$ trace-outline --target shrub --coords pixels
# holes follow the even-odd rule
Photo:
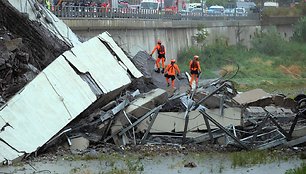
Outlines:
[[[302,42],[306,42],[306,17],[304,17],[300,19],[294,26],[294,30],[292,39],[295,41]]]
[[[280,55],[282,51],[282,48],[285,42],[277,31],[275,27],[271,27],[265,32],[257,32],[251,42],[252,45],[255,50],[261,53],[263,53],[272,56]]]
[[[206,38],[207,38],[208,34],[208,32],[204,25],[201,25],[201,24],[197,26],[197,29],[198,33],[194,36],[193,37],[193,38],[196,42],[199,46],[200,45],[204,46]]]
[[[263,16],[289,16],[287,17],[294,16],[300,16],[301,14],[301,10],[300,8],[292,7],[281,7],[277,8],[267,8],[263,10]]]

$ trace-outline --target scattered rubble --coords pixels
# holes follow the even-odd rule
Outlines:
[[[278,146],[295,146],[306,142],[304,130],[305,128],[305,106],[299,103],[305,102],[306,97],[299,97],[298,102],[283,95],[276,95],[267,93],[260,89],[253,90],[241,93],[237,93],[232,84],[225,80],[217,80],[201,86],[197,89],[192,91],[175,92],[171,98],[168,91],[163,90],[165,84],[156,82],[161,81],[162,77],[155,76],[154,71],[144,69],[142,65],[135,64],[141,72],[149,71],[146,80],[151,80],[157,88],[145,93],[133,92],[126,91],[127,95],[120,96],[115,100],[101,107],[94,113],[100,113],[99,116],[90,116],[84,121],[78,123],[72,123],[64,129],[72,129],[66,133],[67,137],[75,136],[77,134],[84,136],[89,140],[92,145],[113,143],[118,147],[128,147],[130,145],[137,149],[142,148],[146,149],[144,145],[153,145],[178,146],[181,151],[185,147],[207,144],[234,147],[238,149],[263,149],[272,148]],[[73,127],[80,124],[88,129],[77,129]],[[150,59],[147,54],[141,53],[144,60]],[[92,117],[99,119],[99,124],[92,124],[97,122]],[[90,137],[96,137],[95,141]],[[134,84],[134,89],[138,86]],[[139,88],[145,88],[140,85]],[[130,95],[137,93],[137,95]]]

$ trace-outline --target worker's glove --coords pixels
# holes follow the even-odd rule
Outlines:
[[[150,57],[152,57],[152,54],[150,54]]]
[[[177,73],[177,77],[180,77],[180,75],[181,74]]]

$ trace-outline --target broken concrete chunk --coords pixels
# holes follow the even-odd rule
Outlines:
[[[302,126],[304,127],[297,128],[293,131],[292,136],[294,138],[306,136],[306,126]]]
[[[150,133],[175,132],[183,132],[184,130],[185,121],[184,116],[185,112],[159,112],[159,113],[154,123],[150,132]],[[221,116],[220,113],[219,109],[207,109],[206,112],[217,121],[224,126],[232,125],[236,126],[241,125],[241,109],[239,108],[225,108],[224,112],[224,116]],[[207,129],[204,123],[204,120],[202,114],[198,111],[193,111],[189,112],[189,118],[188,131],[206,130]],[[211,127],[213,129],[218,127],[212,124]]]
[[[292,147],[293,146],[295,146],[306,142],[306,136],[305,136],[298,138],[287,142],[285,143],[284,144],[284,145]]]
[[[272,117],[293,117],[294,115],[292,111],[292,110],[284,108],[272,106],[266,106],[265,108],[267,112],[268,112],[274,116]]]
[[[270,98],[272,96],[261,89],[255,89],[253,90],[252,90],[238,94],[233,98],[233,99],[241,105],[246,105],[246,104],[254,102],[258,100],[266,98]]]
[[[12,51],[16,50],[22,43],[22,38],[15,38],[17,39],[9,40],[5,41],[4,45],[5,45],[7,50],[11,52]]]
[[[112,136],[114,133],[113,139],[114,143],[118,146],[125,145],[129,143],[129,141],[125,134],[121,135],[123,136],[115,135],[116,134],[117,134],[124,128],[121,122],[117,119],[115,123],[111,128],[111,132]]]
[[[155,61],[151,58],[150,57],[148,53],[144,51],[140,51],[133,57],[132,61],[142,74],[147,78],[151,78],[152,77],[151,73],[153,72],[154,64],[155,66]]]
[[[247,107],[244,113],[244,119],[261,119],[265,117],[266,116],[266,112],[262,107],[250,106],[251,107]]]
[[[140,97],[139,97],[130,103],[130,104],[125,110],[126,114],[129,116],[133,116],[134,118],[138,118],[142,116],[152,109],[159,105],[163,104],[168,100],[168,96],[165,90],[158,88],[144,94]],[[128,120],[126,118],[122,112],[118,117],[119,117],[123,125],[129,124]]]
[[[206,100],[201,103],[200,104],[210,109],[212,109],[219,108],[220,106],[220,100],[221,100],[219,96],[216,95],[212,95],[214,96],[208,97],[210,98]],[[197,93],[194,97],[194,98],[196,102],[199,101],[206,96],[206,93],[202,92],[203,93]]]
[[[75,137],[77,138],[72,138],[70,139],[71,143],[70,149],[73,154],[78,154],[86,150],[89,146],[89,140],[83,137]]]

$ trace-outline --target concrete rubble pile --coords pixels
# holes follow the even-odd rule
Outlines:
[[[260,89],[253,90],[242,93],[238,93],[230,82],[225,80],[218,80],[210,82],[191,92],[187,90],[185,92],[177,91],[174,93],[165,88],[165,84],[158,83],[164,78],[161,74],[157,75],[152,71],[153,67],[148,54],[141,52],[131,59],[138,69],[147,77],[146,80],[151,81],[155,85],[155,89],[149,88],[149,92],[140,92],[137,88],[143,88],[143,85],[133,86],[133,88],[128,89],[114,100],[99,108],[84,118],[75,122],[69,124],[65,129],[64,142],[69,142],[72,148],[74,139],[80,139],[76,144],[86,141],[87,146],[80,149],[75,148],[71,149],[73,153],[83,153],[90,144],[101,144],[110,143],[120,147],[128,145],[153,144],[166,145],[203,144],[216,144],[229,146],[233,146],[244,149],[265,149],[275,147],[280,145],[291,146],[302,144],[305,142],[305,133],[302,133],[305,128],[305,109],[306,95],[300,95],[293,99],[288,98],[282,95],[274,95],[267,93]],[[181,86],[188,86],[188,79],[181,79]],[[144,68],[148,65],[148,69]]]
[[[26,47],[22,42],[22,38],[14,38],[11,33],[7,31],[5,27],[1,27],[0,30],[0,36],[1,40],[0,47],[1,52],[0,59],[0,71],[1,69],[0,76],[1,80],[0,84],[1,96],[1,102],[2,104],[10,98],[27,83],[33,79],[40,71],[32,64],[30,62],[30,54],[25,51]]]
[[[72,46],[72,43],[69,43],[56,36],[56,32],[50,32],[49,27],[42,27],[47,25],[46,19],[41,17],[38,21],[33,17],[34,13],[25,13],[32,8],[30,4],[25,1],[21,2],[15,0],[5,1],[0,1],[0,48],[1,52],[0,57],[0,67],[1,71],[0,76],[0,102],[3,104],[29,82],[42,70],[51,63],[54,59]],[[13,8],[14,4],[19,4],[14,7]],[[41,7],[37,6],[37,10]],[[18,20],[18,25],[15,24]]]
[[[282,95],[274,95],[267,93],[260,89],[256,89],[239,94],[229,80],[222,78],[204,83],[199,88],[190,90],[188,86],[188,73],[182,74],[180,79],[177,79],[177,89],[166,88],[164,76],[153,71],[154,62],[146,52],[140,52],[132,58],[128,57],[113,39],[109,33],[105,32],[83,43],[73,42],[70,49],[61,53],[44,69],[33,68],[25,52],[18,52],[16,46],[12,47],[7,46],[4,48],[11,51],[9,62],[18,63],[38,75],[27,84],[1,107],[0,114],[0,161],[4,163],[14,160],[25,158],[31,155],[42,153],[52,148],[68,144],[72,153],[85,153],[91,145],[114,144],[118,147],[143,144],[169,144],[183,146],[187,144],[195,145],[202,144],[216,144],[224,146],[233,146],[243,149],[265,149],[280,146],[290,146],[303,145],[306,141],[305,128],[306,97],[303,93],[292,99]],[[6,62],[0,65],[9,73],[11,66]],[[19,38],[15,43],[21,43]],[[57,28],[53,24],[50,28]],[[12,84],[11,80],[5,83]],[[0,61],[6,59],[2,56]],[[6,44],[12,40],[3,42]]]

